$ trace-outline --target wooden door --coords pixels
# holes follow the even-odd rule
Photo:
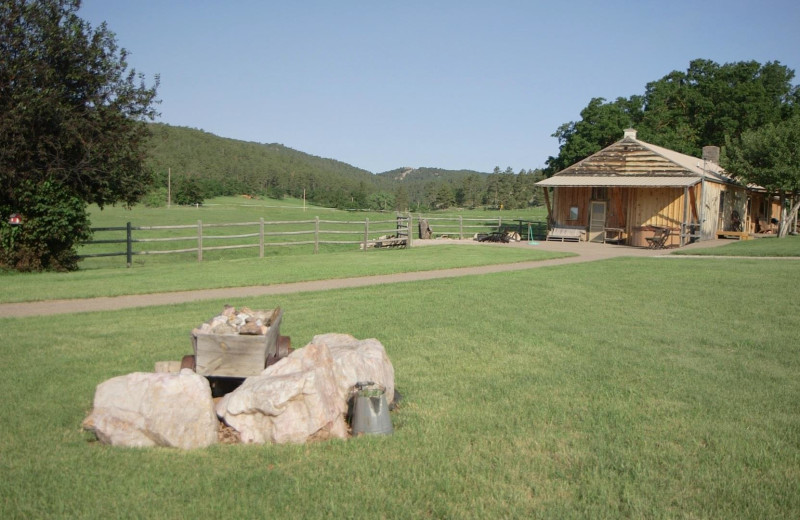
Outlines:
[[[589,227],[588,240],[594,242],[603,242],[604,238],[604,231],[606,219],[606,201],[591,201],[590,206],[590,222]]]

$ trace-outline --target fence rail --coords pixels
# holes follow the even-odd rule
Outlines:
[[[203,252],[259,248],[259,257],[263,257],[266,248],[293,246],[313,246],[314,253],[319,253],[319,245],[359,245],[365,251],[371,248],[395,246],[413,246],[414,218],[426,219],[433,231],[432,237],[465,238],[481,232],[489,233],[502,230],[517,230],[523,238],[530,238],[529,230],[542,228],[544,222],[521,219],[489,219],[454,217],[416,217],[402,215],[390,220],[365,220],[356,221],[324,220],[317,217],[312,220],[288,221],[260,221],[233,223],[203,223],[200,219],[194,224],[173,225],[133,226],[129,221],[125,226],[91,228],[94,233],[114,233],[125,232],[125,238],[105,238],[83,242],[83,246],[125,244],[125,251],[86,252],[81,258],[125,256],[129,268],[132,264],[132,256],[196,253],[198,262],[203,262]],[[216,233],[207,234],[211,229],[247,227],[256,229],[233,234]],[[196,242],[193,247],[161,249],[150,246],[154,244]],[[175,236],[147,236],[148,233],[167,233],[194,230],[194,234],[180,233]],[[135,249],[136,244],[145,245]]]

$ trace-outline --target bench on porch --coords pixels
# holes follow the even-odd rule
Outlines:
[[[586,227],[577,226],[554,225],[547,235],[546,240],[549,241],[570,241],[579,242],[585,240],[586,232]]]
[[[752,238],[748,232],[744,231],[717,231],[716,235],[718,239],[719,238],[736,238],[739,240],[748,240]]]

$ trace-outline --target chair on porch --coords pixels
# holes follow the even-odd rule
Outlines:
[[[671,229],[664,227],[655,228],[655,231],[652,237],[646,237],[646,241],[648,242],[648,249],[661,249],[665,246],[666,242],[669,237],[671,233]]]

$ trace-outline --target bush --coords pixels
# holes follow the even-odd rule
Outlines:
[[[167,202],[167,196],[168,196],[166,188],[161,187],[154,190],[150,192],[143,197],[142,202],[145,206],[151,208],[155,208],[164,207]]]
[[[78,243],[89,239],[91,232],[85,202],[79,197],[72,194],[63,186],[49,180],[35,184],[29,181],[21,181],[17,191],[19,208],[0,207],[0,214],[5,215],[17,212],[22,216],[22,225],[10,226],[5,218],[0,225],[0,266],[21,271],[38,271],[47,270],[64,271],[77,269],[79,260],[75,247]]]

